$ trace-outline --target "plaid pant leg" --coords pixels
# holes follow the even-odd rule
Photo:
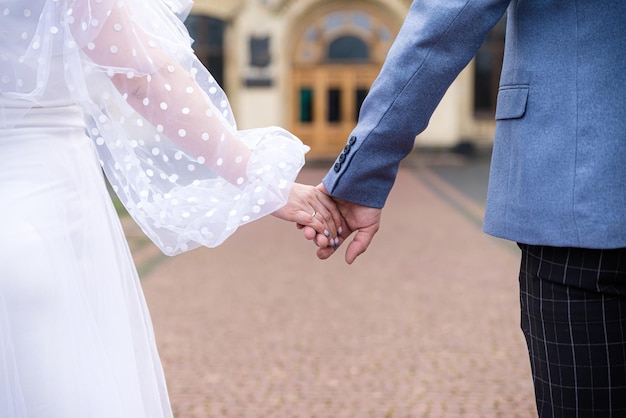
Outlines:
[[[529,352],[538,411],[541,418],[554,417],[626,417],[626,249],[608,250],[597,250],[520,245],[522,256],[520,275],[520,299],[522,315],[521,321]]]

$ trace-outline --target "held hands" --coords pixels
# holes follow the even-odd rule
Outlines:
[[[346,251],[345,259],[348,264],[352,264],[358,256],[365,252],[380,227],[381,209],[364,206],[330,197],[322,183],[315,187],[298,183],[294,183],[291,190],[287,204],[273,213],[274,217],[296,223],[299,229],[303,230],[306,239],[313,240],[318,247],[317,258],[324,260],[333,255],[341,243],[354,232],[356,232]]]
[[[374,208],[360,205],[335,198],[334,200],[341,215],[341,223],[338,229],[339,233],[339,244],[345,240],[352,232],[356,231],[354,238],[349,244],[345,255],[345,259],[348,264],[352,264],[358,256],[365,252],[379,229],[382,209]],[[339,245],[331,246],[324,246],[319,244],[323,237],[318,234],[314,237],[316,244],[320,247],[317,251],[317,257],[323,260],[330,257],[337,249]],[[309,239],[314,232],[308,226],[304,226],[305,237]],[[315,188],[330,198],[323,184],[320,184]]]
[[[365,252],[380,227],[381,209],[364,206],[338,199],[334,199],[343,218],[344,224],[342,238],[340,242],[356,231],[354,238],[349,244],[345,254],[345,259],[348,264],[352,264],[358,256]],[[335,252],[337,247],[333,248],[328,248],[320,247],[317,252],[318,259],[327,259]],[[328,193],[322,183],[316,188],[326,194]]]
[[[333,199],[313,186],[298,183],[294,183],[289,196],[287,204],[273,213],[274,216],[280,219],[297,223],[299,228],[304,228],[305,237],[310,240],[314,239],[316,243],[320,248],[335,248],[339,246],[341,232],[342,218],[336,204]]]

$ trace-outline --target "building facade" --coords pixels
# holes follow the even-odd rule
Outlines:
[[[292,131],[312,148],[308,158],[334,157],[342,148],[357,119],[359,108],[378,72],[411,4],[410,0],[271,0],[196,0],[191,15],[186,22],[193,38],[196,52],[222,85],[230,98],[240,129],[271,125],[280,125]],[[448,148],[463,142],[491,144],[494,127],[495,98],[503,50],[504,28],[503,22],[489,37],[476,57],[452,85],[433,116],[428,129],[416,138],[416,146]]]

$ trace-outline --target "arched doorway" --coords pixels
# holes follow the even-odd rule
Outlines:
[[[334,157],[344,147],[346,140],[356,123],[360,107],[378,73],[394,37],[390,24],[379,17],[385,15],[384,11],[356,7],[352,3],[344,8],[339,5],[319,13],[303,25],[303,29],[295,44],[292,84],[292,117],[291,130],[312,148],[309,157]]]

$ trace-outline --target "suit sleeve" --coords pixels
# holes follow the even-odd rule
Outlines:
[[[400,161],[410,153],[414,145],[415,136],[425,129],[434,110],[450,85],[475,54],[490,31],[504,14],[510,0],[415,0],[399,33],[391,48],[381,71],[362,106],[358,123],[351,135],[345,148],[323,180],[324,185],[331,195],[354,203],[372,207],[383,207],[396,177]]]

